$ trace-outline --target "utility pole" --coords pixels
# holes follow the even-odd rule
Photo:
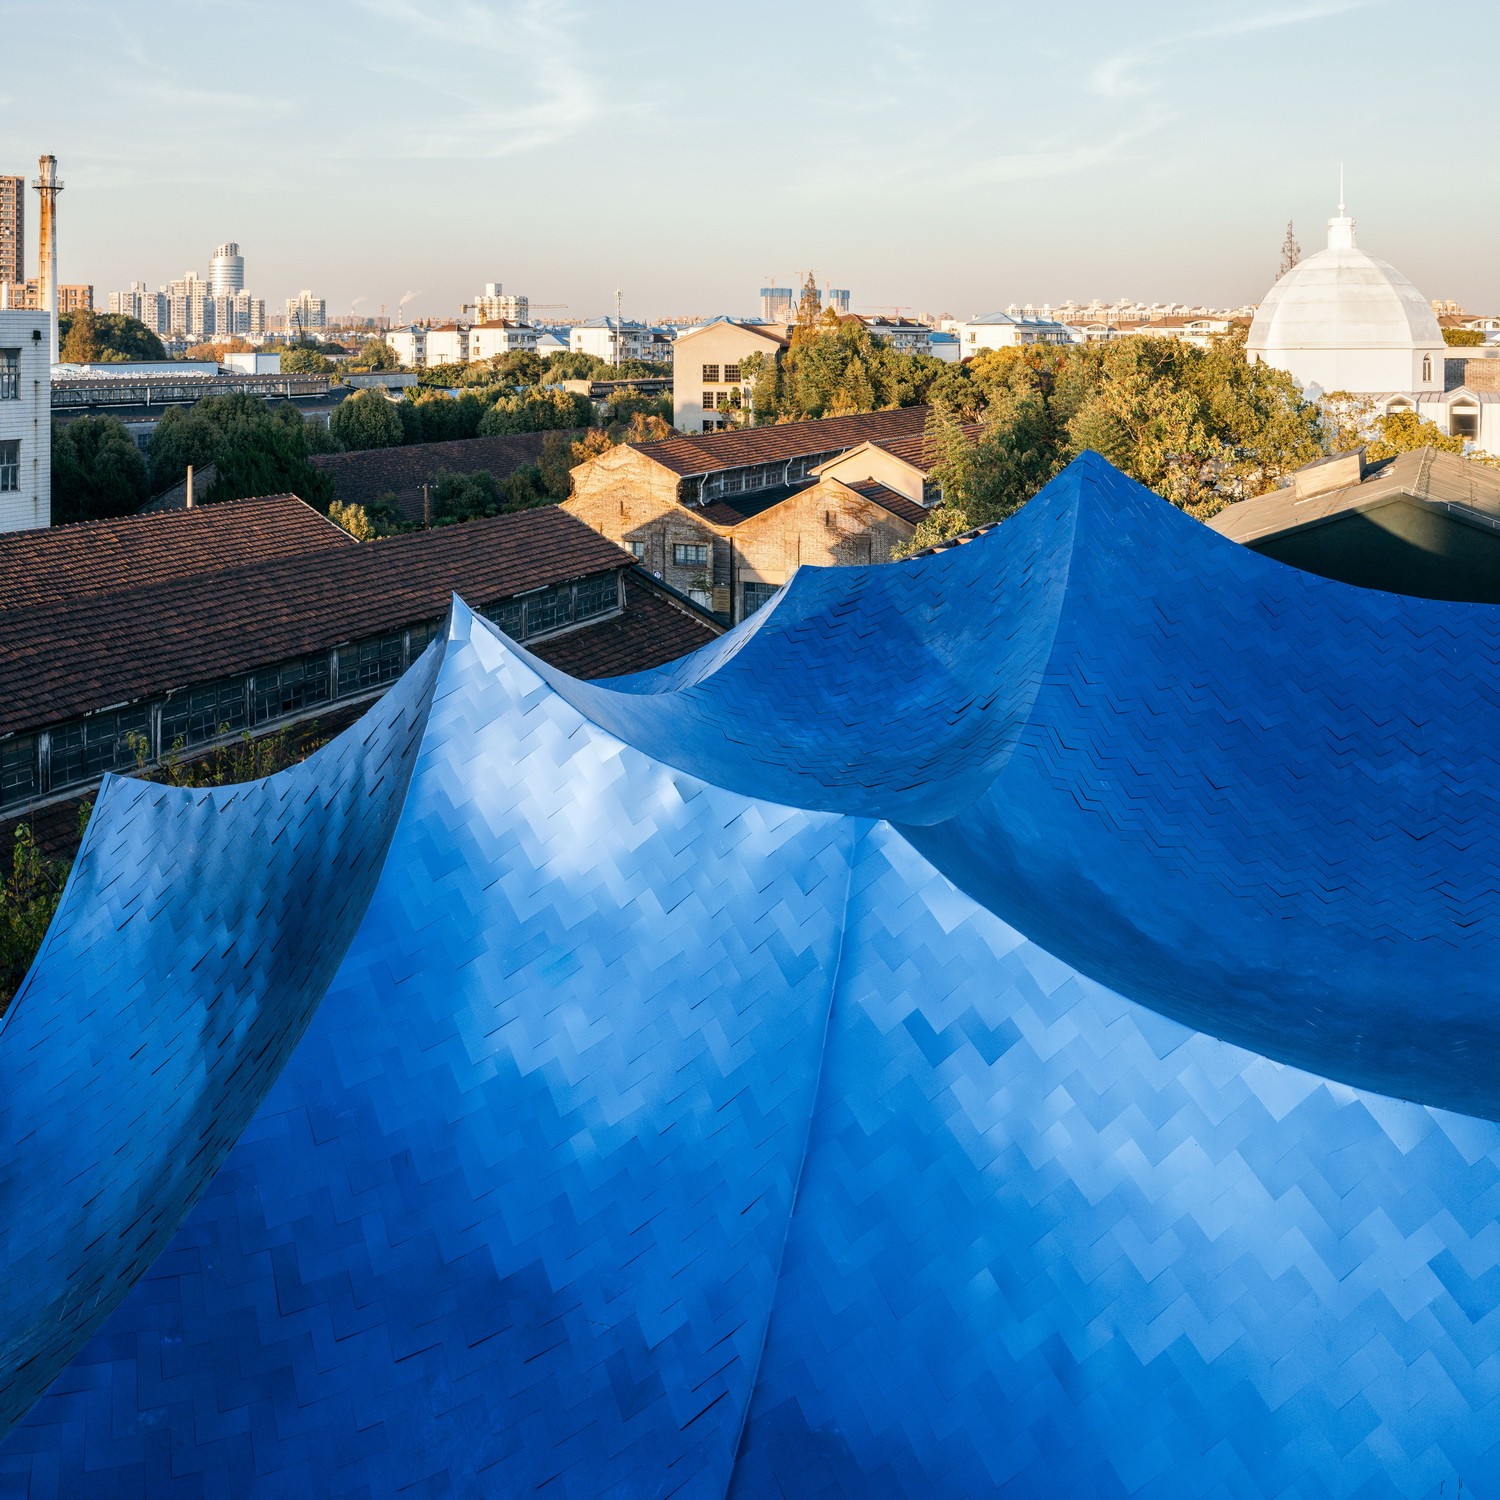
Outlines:
[[[59,300],[57,267],[56,196],[64,186],[56,177],[56,158],[50,154],[39,157],[39,177],[33,183],[41,198],[38,243],[38,267],[42,307],[51,314],[50,360],[54,365],[59,359]]]
[[[613,344],[615,358],[614,364],[617,370],[622,362],[623,328],[622,310],[622,296],[621,289],[617,286],[615,295],[616,309],[616,321],[615,338]]]

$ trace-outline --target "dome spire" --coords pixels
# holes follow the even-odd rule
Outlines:
[[[1341,161],[1338,215],[1328,220],[1328,249],[1353,249],[1355,244],[1354,220],[1347,216],[1344,189],[1344,167]]]

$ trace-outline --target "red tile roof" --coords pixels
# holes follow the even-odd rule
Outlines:
[[[36,728],[86,712],[273,664],[443,615],[455,591],[478,609],[536,588],[630,565],[633,557],[557,507],[544,508],[357,545],[209,571],[160,583],[11,611],[0,618],[6,630],[6,649],[0,653],[0,733]]]
[[[887,439],[872,439],[873,444],[924,474],[929,473],[937,460],[937,454],[930,449],[924,431],[915,434]],[[979,423],[961,424],[960,430],[969,441],[977,441],[983,431]]]
[[[464,473],[487,471],[502,479],[521,468],[538,464],[548,433],[532,432],[419,444],[330,455],[314,455],[309,461],[333,481],[335,500],[364,506],[392,495],[403,518],[417,523],[422,519],[421,485],[433,482],[441,472]],[[582,434],[576,431],[564,435],[574,439]]]
[[[928,513],[926,508],[878,481],[868,480],[847,486],[865,498],[881,506],[893,515],[915,526],[927,518]]]
[[[645,583],[637,574],[626,578],[626,606],[620,616],[549,638],[528,649],[550,664],[579,678],[613,677],[646,670],[686,654],[712,641],[720,631]]]
[[[0,534],[0,611],[35,607],[124,589],[147,588],[213,570],[326,551],[345,551],[357,545],[352,538],[294,495],[274,495],[178,510]],[[15,638],[8,632],[7,648]]]
[[[898,438],[922,432],[928,408],[918,406],[807,421],[670,438],[651,443],[628,445],[635,451],[679,475],[693,475],[847,449],[867,441]]]

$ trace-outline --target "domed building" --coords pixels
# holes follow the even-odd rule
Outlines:
[[[1431,305],[1401,271],[1357,247],[1354,222],[1340,202],[1338,215],[1329,220],[1327,248],[1299,262],[1276,282],[1256,312],[1247,339],[1247,356],[1289,372],[1311,400],[1337,391],[1369,397],[1379,413],[1413,410],[1449,435],[1460,436],[1482,451],[1500,455],[1500,377],[1500,345],[1460,349],[1447,346]]]
[[[1394,267],[1356,247],[1355,224],[1340,205],[1339,215],[1329,220],[1327,248],[1299,262],[1275,283],[1256,313],[1247,340],[1247,354],[1290,372],[1311,395],[1337,391],[1364,394],[1443,392],[1445,343],[1433,310],[1412,282]]]

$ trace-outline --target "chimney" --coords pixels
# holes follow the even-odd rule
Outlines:
[[[51,315],[50,362],[55,364],[59,357],[59,308],[56,225],[56,195],[64,186],[56,177],[56,158],[50,154],[39,157],[39,175],[32,185],[40,196],[38,243],[38,274],[41,307]]]
[[[423,528],[431,528],[431,510],[430,487],[425,482],[422,487],[423,501]]]
[[[186,474],[186,508],[191,509],[194,505],[194,467],[189,463]]]

